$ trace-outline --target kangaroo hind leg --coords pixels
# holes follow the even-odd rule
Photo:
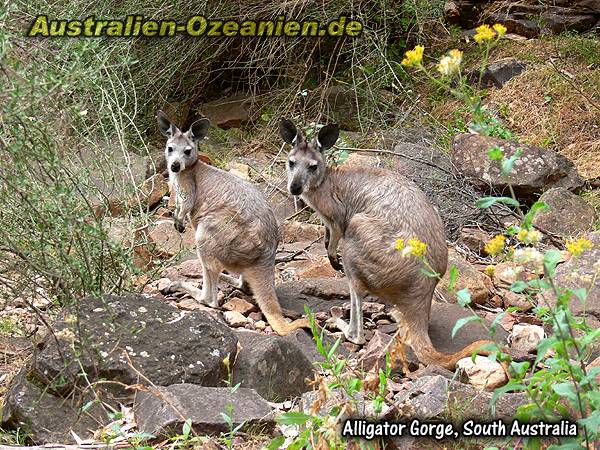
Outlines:
[[[350,319],[349,323],[347,323],[342,319],[338,317],[334,318],[334,323],[343,333],[348,341],[358,344],[364,344],[366,341],[363,328],[363,321],[362,302],[363,296],[350,282],[349,285],[350,298],[351,302]]]

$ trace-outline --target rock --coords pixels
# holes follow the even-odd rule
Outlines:
[[[245,164],[237,162],[230,162],[228,165],[230,173],[242,179],[249,181],[250,179],[250,167]]]
[[[503,284],[510,285],[517,280],[525,281],[529,281],[534,275],[529,272],[522,266],[512,261],[500,262],[495,266],[493,274],[494,282],[497,285]]]
[[[285,336],[284,339],[291,344],[292,344],[299,348],[309,361],[314,362],[324,361],[324,357],[319,353],[316,347],[316,344],[311,333],[306,330],[300,329],[292,332]],[[337,340],[326,334],[323,337],[323,342],[324,346],[331,348]],[[338,356],[342,356],[347,357],[349,353],[342,348],[338,347],[335,354]]]
[[[184,261],[174,266],[166,268],[161,274],[161,278],[167,278],[172,281],[184,281],[190,279],[202,279],[202,267],[200,262],[195,255],[191,255],[191,258]]]
[[[294,311],[300,314],[304,314],[304,305],[308,305],[312,312],[315,313],[323,311],[327,313],[332,306],[342,306],[345,302],[349,300],[349,294],[347,280],[338,278],[309,278],[297,281],[280,283],[276,287],[277,296],[283,308]]]
[[[503,296],[503,303],[506,308],[511,307],[518,307],[522,312],[526,312],[532,309],[534,305],[531,301],[529,301],[526,297],[511,291],[504,291]]]
[[[531,353],[536,353],[538,342],[544,338],[544,330],[541,326],[525,324],[526,325],[516,324],[513,327],[511,335],[511,347],[520,351]]]
[[[265,329],[267,326],[266,322],[262,320],[257,320],[254,325],[257,330],[265,330]]]
[[[482,196],[474,187],[465,182],[462,178],[455,175],[450,155],[430,144],[436,138],[422,129],[409,128],[391,132],[384,136],[385,141],[384,145],[397,154],[392,161],[392,167],[400,173],[416,183],[426,194],[429,199],[438,210],[443,221],[448,239],[452,241],[456,240],[461,229],[468,225],[476,223],[485,228],[488,224],[492,229],[498,225],[498,218],[514,214],[506,207],[502,206],[500,211],[496,212],[475,208],[475,201]]]
[[[457,171],[467,178],[477,189],[503,191],[507,186],[507,182],[511,184],[518,198],[531,201],[538,194],[553,187],[562,187],[572,190],[577,190],[583,186],[583,181],[577,172],[572,162],[565,157],[551,150],[520,144],[516,142],[474,134],[459,134],[454,137],[452,159]],[[512,156],[518,148],[523,150],[522,156],[515,162],[513,171],[506,177],[501,174],[498,161],[492,161],[488,155],[488,150],[495,147],[503,149],[506,158]]]
[[[226,321],[230,326],[235,328],[242,327],[248,323],[248,319],[244,315],[237,311],[231,310],[233,311],[225,311],[223,315]]]
[[[247,315],[249,313],[258,309],[257,306],[241,298],[237,297],[233,297],[226,302],[222,307],[228,311],[235,311],[243,315]]]
[[[526,397],[523,393],[505,393],[500,396],[496,404],[495,415],[491,414],[489,406],[492,394],[484,391],[479,391],[472,386],[450,380],[440,374],[432,376],[423,376],[415,380],[404,383],[404,389],[397,393],[394,398],[394,405],[398,410],[398,419],[411,419],[415,418],[424,419],[443,418],[448,421],[447,411],[454,411],[458,405],[463,405],[460,409],[460,413],[449,418],[453,424],[460,425],[464,420],[473,419],[479,421],[485,421],[495,419],[512,420],[518,406],[528,403]],[[468,404],[468,408],[463,407]]]
[[[238,128],[242,125],[246,124],[250,119],[250,108],[252,101],[251,97],[244,95],[235,95],[223,98],[213,101],[205,103],[200,107],[201,111],[211,122],[214,125],[224,129],[234,128]]]
[[[491,284],[488,277],[478,271],[460,254],[451,248],[448,254],[448,267],[455,266],[458,270],[458,275],[455,286],[455,290],[452,294],[447,290],[450,280],[450,272],[448,269],[444,276],[440,281],[438,286],[446,299],[451,302],[456,303],[457,301],[456,292],[463,289],[468,288],[473,304],[482,304],[486,302],[490,296],[490,292],[489,285]]]
[[[543,231],[566,237],[571,237],[583,233],[591,231],[596,220],[596,215],[594,210],[584,199],[565,188],[561,187],[548,190],[538,200],[546,203],[548,209],[538,211],[533,220],[533,225]]]
[[[461,377],[470,384],[480,390],[485,390],[492,391],[496,388],[504,385],[508,380],[507,376],[501,364],[486,357],[476,355],[474,363],[471,357],[462,359],[457,362],[457,367],[461,373]]]
[[[470,228],[466,227],[460,230],[460,234],[458,240],[458,244],[462,245],[475,253],[479,255],[484,255],[484,248],[487,243],[491,238],[489,234],[482,230],[478,228]]]
[[[194,229],[187,223],[185,231],[182,235],[175,229],[173,220],[159,220],[150,226],[148,237],[150,241],[154,246],[156,252],[159,256],[168,258],[178,254],[184,251],[193,249],[195,245]]]
[[[298,396],[311,389],[307,381],[313,377],[313,365],[302,350],[291,340],[281,336],[269,336],[247,331],[238,331],[238,337],[241,348],[237,356],[232,373],[232,380],[233,386],[240,382],[242,387],[255,389],[260,395],[270,401],[279,402]]]
[[[369,168],[382,167],[383,165],[381,159],[375,154],[369,154],[369,155],[352,152],[348,156],[341,165],[342,167],[357,168]]]
[[[274,428],[274,421],[271,407],[254,389],[240,388],[234,392],[229,388],[207,387],[190,384],[176,384],[168,386],[156,388],[157,392],[137,391],[134,406],[134,415],[138,431],[144,433],[149,433],[158,437],[166,437],[181,433],[183,424],[187,419],[191,419],[193,431],[199,435],[225,433],[230,431],[229,425],[222,414],[227,414],[232,420],[234,428],[243,423],[242,432],[253,426],[259,425],[267,430]]]
[[[500,88],[507,82],[514,77],[517,76],[523,72],[527,66],[526,62],[520,61],[513,59],[506,59],[508,60],[497,61],[488,65],[481,78],[481,87],[486,88],[494,87],[496,88]],[[468,71],[465,75],[471,84],[475,85],[479,84],[480,74],[479,68]]]
[[[145,180],[141,187],[141,191],[142,199],[150,209],[154,207],[169,193],[169,186],[165,177],[161,174],[156,174]]]
[[[300,222],[294,221],[286,221],[281,226],[281,235],[283,243],[289,243],[301,241],[312,242],[324,237],[325,233],[325,228],[324,226]]]
[[[1,411],[0,428],[7,430],[19,430],[21,434],[25,434],[37,445],[60,442],[65,443],[75,443],[71,430],[83,439],[91,438],[95,430],[110,422],[105,409],[94,403],[85,413],[80,408],[93,398],[81,398],[77,394],[72,398],[67,399],[53,395],[47,391],[43,385],[39,385],[31,375],[28,367],[24,367],[14,378],[8,391],[5,395],[5,400]]]
[[[118,381],[127,384],[145,383],[144,379],[140,379],[139,373],[156,385],[164,385],[187,382],[211,386],[221,385],[227,374],[223,359],[236,353],[237,337],[222,321],[202,313],[185,313],[157,299],[134,295],[123,296],[106,296],[102,298],[86,298],[79,301],[77,306],[67,309],[52,327],[55,335],[49,334],[35,351],[32,363],[32,373],[50,392],[65,395],[73,391],[74,387],[101,379]],[[80,376],[81,370],[87,374],[86,380]]]
[[[297,279],[301,280],[309,278],[338,277],[343,276],[332,267],[327,256],[318,256],[302,261],[294,261],[286,265],[286,269],[294,270],[294,274]]]
[[[326,122],[336,122],[342,130],[356,131],[360,129],[359,116],[359,110],[358,106],[361,102],[357,97],[358,93],[349,87],[341,85],[331,85],[323,91],[314,91],[309,94],[307,101],[307,108],[314,107],[323,112],[325,115]]]
[[[375,370],[376,371],[380,368],[385,368],[386,353],[390,351],[390,344],[393,338],[389,335],[376,330],[373,336],[367,345],[364,353],[359,362],[365,371]],[[417,369],[419,365],[419,360],[409,346],[405,346],[406,362],[409,370],[413,371]],[[402,368],[403,366],[401,360],[391,362],[394,367]]]

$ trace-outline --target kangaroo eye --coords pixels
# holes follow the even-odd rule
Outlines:
[[[318,166],[319,165],[309,165],[308,168],[309,171],[312,172],[316,171]]]
[[[172,153],[173,151],[173,147],[171,146],[170,145],[167,149],[168,153]]]
[[[291,161],[288,161],[289,167],[292,168],[295,166],[295,162]]]
[[[191,154],[191,149],[186,149],[185,151],[184,149],[184,153],[187,157],[188,156]]]

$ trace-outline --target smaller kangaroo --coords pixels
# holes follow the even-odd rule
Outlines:
[[[416,184],[399,174],[384,169],[352,168],[327,168],[323,152],[334,145],[339,135],[338,125],[331,124],[321,128],[316,138],[309,142],[290,120],[283,118],[279,124],[280,134],[284,141],[293,146],[287,158],[288,189],[292,195],[299,196],[320,215],[327,229],[327,254],[334,268],[341,267],[337,254],[339,244],[344,271],[348,279],[351,304],[350,324],[346,324],[341,318],[336,319],[337,325],[351,342],[364,344],[362,298],[369,293],[396,307],[398,318],[406,330],[405,341],[412,347],[420,361],[426,364],[435,363],[453,370],[457,361],[490,341],[478,341],[453,354],[448,355],[437,351],[432,345],[428,332],[432,299],[438,279],[428,277],[421,272],[422,263],[417,257],[404,257],[396,248],[396,240],[416,238],[427,244],[427,258],[433,269],[442,276],[446,272],[448,255],[443,225],[437,212]]]
[[[279,237],[279,230],[275,216],[261,192],[251,184],[229,173],[204,163],[199,159],[197,150],[198,142],[206,136],[209,125],[208,119],[201,119],[193,123],[187,131],[183,132],[160,110],[157,115],[158,126],[167,137],[165,152],[170,181],[176,194],[175,226],[181,232],[186,221],[195,229],[196,251],[203,269],[203,280],[202,291],[187,282],[173,282],[169,288],[190,294],[194,299],[211,307],[218,307],[217,282],[219,277],[241,289],[247,282],[253,293],[260,309],[275,332],[283,336],[296,329],[309,326],[307,319],[299,319],[289,323],[284,319],[275,291],[274,266]],[[228,272],[242,274],[239,279],[221,272],[225,268]]]

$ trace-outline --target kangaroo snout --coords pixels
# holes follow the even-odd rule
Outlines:
[[[175,173],[179,172],[181,168],[181,164],[177,161],[176,161],[172,163],[170,167],[171,171]]]
[[[297,182],[292,182],[289,186],[289,190],[292,195],[297,196],[301,194],[303,189],[301,183]]]

